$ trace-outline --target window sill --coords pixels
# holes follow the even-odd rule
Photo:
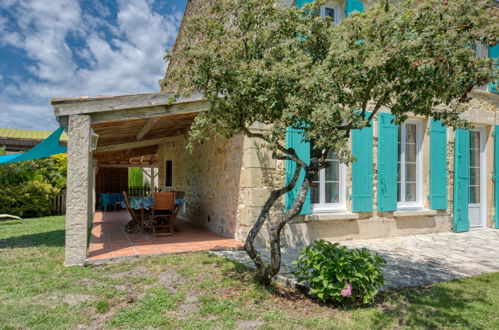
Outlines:
[[[334,213],[317,213],[305,216],[305,221],[309,222],[314,221],[320,221],[341,220],[354,220],[359,219],[359,214],[355,213],[347,212],[338,212]]]
[[[393,217],[397,218],[398,217],[410,217],[429,216],[434,216],[437,214],[436,210],[422,209],[418,209],[420,210],[404,210],[394,211],[393,213]]]

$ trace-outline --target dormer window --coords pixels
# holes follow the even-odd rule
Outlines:
[[[340,13],[341,13],[339,4],[328,3],[320,8],[320,16],[326,17],[327,16],[331,18],[334,23],[339,23],[341,18]]]

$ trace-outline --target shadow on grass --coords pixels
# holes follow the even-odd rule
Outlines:
[[[446,286],[430,286],[408,289],[397,291],[385,292],[381,302],[377,313],[375,313],[372,320],[375,328],[381,328],[392,327],[395,319],[398,323],[398,326],[406,326],[410,327],[431,329],[438,328],[447,328],[457,324],[460,327],[468,328],[476,326],[463,311],[469,311],[475,309],[477,304],[487,305],[487,301],[479,294],[470,296],[466,289]]]
[[[58,246],[62,247],[65,243],[65,230],[54,230],[54,231],[32,234],[6,238],[7,239],[0,239],[0,249],[11,248],[31,247],[46,246]]]

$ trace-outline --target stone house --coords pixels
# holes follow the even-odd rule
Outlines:
[[[448,129],[430,119],[419,117],[411,118],[399,127],[391,123],[391,114],[383,108],[371,127],[352,133],[351,142],[352,150],[358,161],[348,166],[340,163],[333,155],[329,155],[330,168],[321,172],[311,190],[302,214],[286,227],[283,238],[286,244],[306,244],[320,238],[336,241],[344,240],[451,231],[459,232],[481,227],[499,228],[499,221],[495,220],[495,205],[499,205],[499,190],[492,180],[499,171],[499,127],[496,117],[499,97],[493,85],[472,92],[471,109],[462,116],[474,125],[470,131]],[[207,109],[207,105],[200,94],[167,103],[173,87],[166,85],[160,93],[91,98],[67,98],[51,99],[55,114],[61,125],[68,126],[68,197],[66,237],[66,265],[82,264],[86,256],[87,226],[93,215],[93,185],[96,170],[111,160],[153,153],[157,154],[160,188],[170,187],[184,192],[187,203],[183,217],[226,236],[244,240],[272,188],[284,184],[291,165],[271,158],[270,152],[261,147],[258,140],[241,136],[221,141],[212,141],[189,152],[185,150],[187,140],[186,133],[197,114]],[[353,10],[361,11],[369,4],[354,0],[327,3],[321,10],[321,15],[328,15],[338,22]],[[187,16],[205,11],[209,1],[189,0],[175,47],[180,47]],[[306,157],[311,147],[301,141],[300,132],[289,130],[286,143]],[[498,57],[499,45],[492,48],[478,47],[478,56]],[[279,5],[303,5],[307,0],[279,0]],[[293,198],[292,192],[275,207],[284,209]],[[259,244],[265,244],[267,237],[264,229]]]

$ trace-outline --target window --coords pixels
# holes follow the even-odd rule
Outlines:
[[[323,17],[327,16],[331,17],[332,21],[335,23],[339,23],[340,21],[340,15],[341,11],[340,10],[340,6],[336,4],[325,4],[327,5],[321,7],[320,10],[320,16],[324,16]]]
[[[472,47],[475,52],[476,56],[479,58],[488,58],[488,48],[479,42],[475,42]],[[488,85],[489,84],[477,87],[478,90],[487,91],[488,91]]]
[[[172,162],[171,160],[167,160],[165,166],[165,186],[168,187],[172,187],[173,185],[173,175],[172,166]]]
[[[480,131],[476,131],[470,130],[470,143],[469,166],[469,204],[480,204],[480,155],[481,150],[480,137]]]
[[[312,186],[310,190],[311,202],[313,211],[344,210],[345,208],[345,165],[339,162],[338,158],[330,151],[327,156],[326,162],[330,165],[326,168],[321,170],[320,171],[313,180]]]
[[[398,128],[398,177],[397,196],[398,208],[421,208],[422,177],[421,172],[421,149],[422,133],[420,121],[408,120]]]

